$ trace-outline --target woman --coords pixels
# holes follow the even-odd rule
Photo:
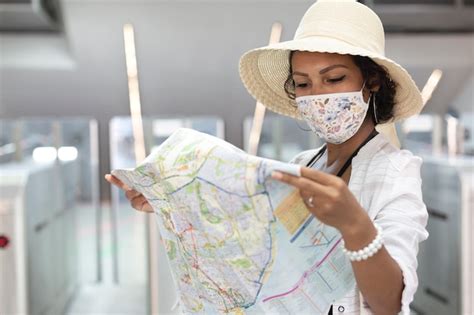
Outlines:
[[[418,244],[429,236],[425,228],[428,216],[421,195],[420,165],[421,159],[392,145],[385,136],[375,131],[375,126],[381,127],[418,113],[423,108],[420,92],[405,69],[384,56],[384,33],[382,23],[373,11],[354,0],[320,0],[308,9],[300,23],[293,40],[252,50],[243,55],[240,61],[241,78],[249,93],[268,108],[283,115],[305,120],[313,131],[327,143],[322,148],[303,152],[294,158],[292,162],[304,165],[301,178],[281,173],[274,173],[273,178],[297,187],[309,211],[321,221],[338,229],[343,237],[345,251],[350,259],[357,285],[355,289],[332,305],[329,314],[348,313],[409,314],[409,308],[418,284],[416,275]],[[126,196],[136,210],[153,212],[143,196],[123,185],[118,179],[107,175],[109,181],[126,190]]]

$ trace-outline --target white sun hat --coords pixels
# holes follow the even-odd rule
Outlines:
[[[385,39],[383,25],[379,18],[371,9],[355,0],[319,0],[306,11],[297,29],[293,40],[282,42],[251,50],[247,52],[240,58],[239,69],[241,80],[250,94],[259,102],[274,112],[302,120],[298,112],[295,100],[289,98],[284,89],[284,84],[289,74],[289,55],[291,51],[323,52],[356,55],[368,57],[381,66],[385,67],[392,80],[397,84],[395,96],[395,103],[393,112],[394,118],[390,123],[406,118],[419,113],[423,107],[423,103],[420,91],[407,71],[401,66],[392,60],[385,57]],[[385,129],[393,129],[393,126],[379,126]]]

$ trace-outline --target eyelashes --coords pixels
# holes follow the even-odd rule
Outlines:
[[[342,81],[345,77],[345,75],[342,76],[338,78],[332,79],[328,79],[329,82],[334,82],[332,83]]]
[[[303,88],[307,87],[307,84],[305,83],[301,83],[303,84],[295,84],[295,87],[298,88]]]
[[[344,75],[342,76],[337,78],[331,79],[327,79],[326,82],[333,83],[337,83],[343,81],[345,79],[346,75]],[[308,83],[296,83],[295,81],[295,87],[298,88],[306,88],[308,85]]]

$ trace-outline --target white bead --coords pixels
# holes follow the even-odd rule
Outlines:
[[[377,231],[377,235],[376,236],[369,245],[357,251],[351,251],[346,249],[344,245],[344,241],[342,239],[341,244],[342,250],[351,261],[358,261],[365,260],[377,253],[383,245],[383,239],[382,228],[378,224],[374,223],[374,225]]]

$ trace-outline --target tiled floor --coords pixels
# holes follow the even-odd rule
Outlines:
[[[70,305],[67,315],[119,315],[124,314],[143,315],[147,313],[146,294],[145,290],[143,286],[124,285],[86,285],[81,288],[73,302]]]
[[[113,226],[111,223],[112,218],[110,208],[107,204],[102,205],[102,233],[101,248],[97,252],[96,225],[96,210],[91,205],[83,204],[78,207],[76,219],[78,240],[78,256],[79,278],[81,283],[94,283],[98,281],[110,283],[115,281],[114,272],[117,267],[118,282],[122,283],[133,284],[143,284],[146,280],[145,222],[144,217],[146,214],[136,212],[128,204],[122,204],[117,211],[116,215],[117,229],[116,233],[117,237],[116,244],[116,248],[113,239]],[[101,266],[101,272],[97,271]],[[117,259],[115,264],[115,254]]]
[[[93,315],[146,314],[147,309],[145,247],[145,235],[143,215],[134,211],[127,205],[122,205],[117,212],[117,249],[114,248],[110,210],[108,205],[102,205],[102,234],[101,249],[97,252],[96,225],[96,209],[86,203],[78,206],[76,219],[78,240],[78,277],[79,287],[68,306],[67,315]],[[114,273],[114,268],[117,268],[118,283],[115,282]],[[101,262],[102,270],[99,280],[98,261]],[[117,254],[117,265],[114,265],[114,257],[115,249]],[[101,259],[97,259],[98,255]]]

